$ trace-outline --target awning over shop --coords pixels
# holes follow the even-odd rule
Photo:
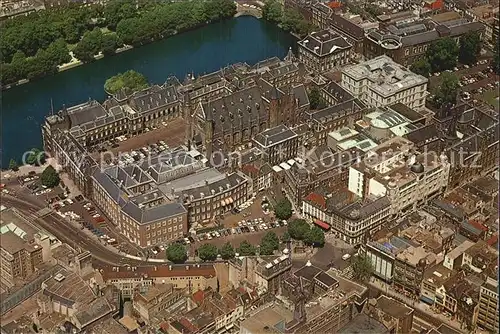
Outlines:
[[[324,222],[319,220],[315,220],[314,223],[320,227],[326,230],[330,229],[330,225]]]
[[[422,301],[427,304],[432,305],[434,304],[434,300],[433,300],[430,298],[425,296],[421,296],[420,299]]]
[[[231,204],[235,201],[231,198],[233,197],[229,197],[228,199],[230,205]]]
[[[226,204],[225,200],[222,200],[221,203],[222,206],[225,206]]]

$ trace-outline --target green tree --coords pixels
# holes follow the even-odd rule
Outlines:
[[[306,238],[308,231],[309,233],[310,228],[309,224],[304,220],[302,219],[296,219],[288,223],[288,233],[290,234],[291,238],[298,240],[303,240]]]
[[[435,41],[430,44],[427,50],[426,55],[431,67],[432,72],[440,72],[453,69],[457,65],[458,52],[459,48],[455,40],[449,37],[444,37],[446,38],[441,38]]]
[[[46,56],[49,61],[54,65],[60,65],[66,63],[68,63],[71,59],[67,45],[66,41],[62,37],[50,44],[46,50]]]
[[[475,31],[470,31],[463,35],[460,39],[459,56],[458,60],[463,64],[468,64],[468,65],[476,63],[481,50],[481,39],[479,34]]]
[[[279,2],[275,0],[271,0],[267,1],[262,9],[262,18],[273,23],[277,24],[281,22],[282,14],[282,10],[281,6]]]
[[[102,36],[102,41],[101,48],[104,55],[111,55],[115,54],[116,50],[124,44],[120,41],[120,40],[116,34],[112,33],[110,34],[106,34]]]
[[[124,19],[132,18],[132,17],[136,16],[137,12],[135,1],[131,0],[116,0],[108,2],[104,10],[104,15],[106,24],[109,29],[114,30],[117,26],[120,21]]]
[[[424,57],[416,61],[411,65],[410,70],[415,73],[421,75],[425,77],[429,77],[431,70],[431,66],[428,60]]]
[[[361,281],[365,281],[369,279],[371,276],[373,272],[373,266],[370,259],[365,255],[357,255],[359,256],[354,256],[352,259],[351,264],[353,271],[353,277],[357,280]]]
[[[237,250],[237,254],[238,252],[240,256],[250,256],[255,255],[256,251],[255,247],[248,242],[248,241],[245,240],[241,242]]]
[[[282,20],[281,23],[283,29],[287,31],[289,31],[296,32],[298,24],[305,18],[295,9],[286,9],[283,14]]]
[[[273,249],[272,245],[266,242],[262,241],[259,248],[259,254],[262,255],[271,255],[274,253],[274,249]]]
[[[90,62],[96,59],[93,57],[98,54],[101,50],[102,46],[102,33],[99,28],[95,28],[95,29],[91,31],[84,34],[82,39],[73,50],[73,53],[76,58],[83,62]]]
[[[434,89],[434,97],[433,101],[436,107],[440,108],[446,105],[456,104],[456,99],[459,87],[458,83],[458,79],[456,75],[452,73],[444,72],[441,76],[441,84]]]
[[[273,254],[274,250],[277,250],[279,247],[279,239],[275,233],[271,231],[272,232],[267,232],[264,236],[261,241],[260,248],[260,254],[263,255],[269,255]]]
[[[143,89],[148,87],[148,83],[145,76],[133,70],[130,70],[124,73],[120,73],[110,78],[105,82],[104,87],[105,91],[111,94],[114,94],[120,90],[125,89],[129,93],[135,92]]]
[[[282,236],[281,239],[281,241],[286,243],[286,242],[290,241],[291,237],[288,231],[285,231]]]
[[[211,244],[204,244],[198,248],[198,256],[201,260],[206,261],[213,261],[217,259],[218,251],[217,247]]]
[[[184,263],[187,259],[188,258],[187,254],[186,249],[182,244],[178,243],[174,243],[168,247],[166,251],[167,259],[172,262],[178,264],[180,263]]]
[[[322,103],[321,94],[319,89],[315,86],[310,90],[308,96],[310,104],[310,108],[313,110],[319,109]]]
[[[18,165],[15,159],[11,159],[9,163],[9,169],[13,171],[18,171],[19,169]]]
[[[49,188],[53,188],[60,184],[60,178],[58,174],[54,168],[50,165],[45,168],[40,177],[41,184]]]
[[[222,259],[227,260],[234,258],[235,254],[234,248],[232,246],[229,242],[226,242],[222,247],[220,250],[220,252]]]
[[[290,201],[288,199],[284,198],[277,203],[274,208],[275,217],[281,220],[285,220],[289,219],[292,215],[292,205]]]
[[[315,247],[321,247],[323,246],[325,242],[325,238],[324,231],[318,227],[317,226],[313,226],[307,231],[305,235],[304,240],[307,244],[313,245]]]
[[[15,81],[17,81],[26,77],[27,71],[27,62],[26,55],[21,51],[17,51],[13,56],[10,65],[11,66],[13,71],[17,73]]]
[[[39,149],[33,148],[27,155],[25,158],[25,164],[36,165],[41,165],[45,162],[45,158],[43,152],[42,153]]]

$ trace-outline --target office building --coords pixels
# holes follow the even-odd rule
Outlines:
[[[401,103],[412,109],[418,110],[425,107],[425,100],[427,93],[427,85],[428,79],[420,75],[414,73],[397,63],[387,56],[383,55],[358,64],[345,67],[342,71],[342,80],[341,85],[355,97],[370,106],[378,107],[385,106],[397,103]]]

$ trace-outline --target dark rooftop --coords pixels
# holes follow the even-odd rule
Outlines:
[[[311,265],[310,266],[306,265],[305,266],[298,270],[294,272],[294,275],[298,277],[302,277],[310,281],[312,281],[316,275],[323,271],[319,268]]]
[[[384,312],[397,319],[400,319],[405,317],[412,313],[413,309],[398,301],[389,297],[382,295],[377,300],[377,307]]]
[[[388,329],[380,322],[374,319],[363,313],[361,313],[355,317],[344,327],[337,333],[342,334],[384,334],[389,333]]]

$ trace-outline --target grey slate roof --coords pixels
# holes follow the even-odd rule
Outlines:
[[[261,145],[263,147],[269,147],[288,140],[298,137],[296,133],[285,125],[282,124],[272,128],[264,131],[258,134],[254,137],[254,141]]]
[[[150,110],[171,104],[178,101],[178,98],[176,90],[174,86],[161,87],[157,85],[154,85],[144,90],[134,93],[130,98],[130,106],[138,112],[141,113],[146,112]]]
[[[72,107],[67,109],[67,113],[70,119],[71,126],[83,125],[84,124],[106,116],[106,111],[100,103],[94,100],[89,101],[89,102]]]
[[[341,50],[351,48],[352,46],[346,39],[330,29],[326,29],[321,31],[312,33],[299,42],[298,43],[303,47],[319,56],[325,56],[334,53],[338,50]]]
[[[250,128],[251,124],[267,118],[267,112],[262,100],[260,92],[257,86],[253,86],[233,93],[233,94],[211,101],[202,103],[202,109],[206,120],[212,120],[214,123],[214,133],[220,133],[227,129],[234,128],[242,130],[246,128]]]
[[[237,173],[234,173],[227,176],[212,183],[206,184],[195,188],[187,189],[181,192],[181,197],[191,197],[194,199],[198,199],[202,197],[201,194],[205,197],[216,195],[223,193],[231,189],[244,182],[246,182],[246,178]]]

